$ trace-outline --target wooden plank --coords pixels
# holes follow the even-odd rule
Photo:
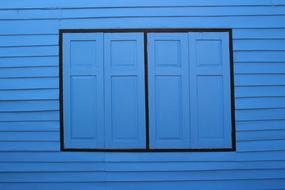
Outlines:
[[[43,66],[58,66],[59,59],[58,56],[43,56],[39,57],[12,57],[0,58],[0,68],[13,67],[27,67],[38,66],[36,67]]]
[[[244,28],[242,29],[234,29],[233,32],[233,39],[284,39],[285,37],[285,29],[283,28],[273,28],[275,29],[269,28],[263,28],[257,29],[259,28],[249,29]]]
[[[285,85],[285,74],[250,74],[246,75],[240,74],[236,74],[235,77],[235,86],[259,86],[264,85],[268,86],[281,85]]]
[[[45,132],[47,131],[41,132],[26,132],[22,131],[18,132],[3,132],[3,130],[0,134],[0,143],[5,142],[20,142],[18,143],[25,142],[58,142],[59,144],[59,139],[60,137],[59,132]]]
[[[46,67],[28,67],[14,68],[8,67],[10,68],[0,68],[0,78],[14,78],[33,77],[58,77],[59,75],[59,68],[55,66],[48,66]]]
[[[52,19],[59,19],[60,17],[60,10],[58,9],[34,9],[20,10],[14,9],[10,10],[0,9],[0,20],[25,20],[30,19],[28,20],[35,19],[33,20]]]
[[[29,112],[4,112],[0,113],[0,121],[43,121],[50,120],[55,121],[59,120],[59,112],[57,111],[33,111]]]
[[[242,121],[259,120],[277,120],[284,119],[285,112],[285,108],[278,108],[274,109],[265,109],[247,110],[238,110],[234,113],[236,113],[236,120],[238,121]]]
[[[49,89],[25,89],[17,90],[19,89],[5,90],[0,90],[0,101],[8,101],[27,100],[58,100],[59,98],[59,89],[55,88],[51,88]]]
[[[44,46],[48,45],[50,46],[54,46],[58,45],[58,35],[50,35],[46,34],[48,35],[8,35],[0,36],[0,47],[12,47],[35,46]]]
[[[25,78],[24,80],[20,78],[2,79],[0,79],[0,89],[8,90],[17,89],[42,89],[59,88],[58,80],[57,76],[56,78]]]
[[[0,131],[3,132],[17,132],[15,131],[22,132],[20,131],[27,132],[43,132],[47,131],[48,132],[52,131],[57,132],[59,131],[59,121],[30,121],[24,122],[18,121],[8,122],[10,121],[5,122],[1,121],[0,124]]]
[[[3,112],[12,112],[31,111],[58,111],[59,109],[59,101],[57,100],[32,100],[28,101],[0,101],[0,113]]]
[[[278,50],[276,51],[285,50],[285,40],[283,39],[261,39],[263,40],[258,39],[252,40],[254,39],[245,39],[241,40],[233,40],[233,49],[234,51],[243,50],[256,50],[267,51],[267,50],[271,51]]]
[[[284,169],[259,169],[257,170],[235,170],[231,171],[231,175],[228,174],[229,171],[217,170],[201,172],[192,171],[182,172],[128,172],[105,172],[101,171],[93,172],[50,172],[46,173],[42,172],[30,172],[16,173],[10,172],[4,173],[0,173],[0,182],[18,183],[23,182],[74,182],[89,182],[110,181],[115,182],[134,181],[138,182],[143,181],[185,181],[208,180],[220,180],[257,179],[264,179],[285,178]]]
[[[21,152],[25,152],[25,151],[29,152],[29,151],[33,152],[40,151],[59,151],[60,149],[59,144],[61,143],[57,142],[1,142],[0,145],[0,152],[17,152],[17,151]]]
[[[273,62],[284,63],[285,61],[285,56],[284,51],[235,51],[234,54],[234,61],[237,62],[246,62],[244,63],[251,62],[257,62],[261,63],[266,62],[264,63]]]
[[[237,145],[237,152],[250,152],[267,151],[276,151],[285,150],[285,140],[281,139],[283,140],[273,140],[255,141],[249,141],[239,142]]]
[[[257,86],[247,86],[246,84],[242,86],[236,86],[235,89],[235,97],[239,98],[254,97],[281,97],[285,96],[285,85],[281,85]]]
[[[167,26],[166,28],[236,28],[281,28],[285,27],[285,22],[283,25],[283,21],[285,18],[285,16],[257,16],[245,17],[241,16],[239,17],[169,17],[157,18],[155,17],[151,18],[147,17],[131,18],[119,18],[107,19],[103,18],[89,19],[67,19],[61,21],[61,27],[64,29],[75,29],[82,28],[80,29],[101,28],[164,28]],[[276,22],[272,22],[273,19]]]
[[[260,63],[256,62],[258,63],[235,63],[234,66],[234,70],[236,74],[267,74],[274,73],[285,74],[285,63]]]
[[[248,16],[262,16],[266,15],[270,16],[275,15],[284,15],[285,7],[255,6],[257,7],[252,6],[232,7],[230,6],[226,8],[221,6],[215,6],[211,7],[209,6],[189,7],[185,6],[177,7],[155,7],[152,6],[148,7],[143,8],[137,7],[134,9],[129,7],[115,8],[117,9],[107,7],[101,8],[86,8],[82,9],[78,8],[74,9],[62,9],[61,19],[84,19],[107,18],[128,18],[151,17],[217,17],[215,16],[222,17]],[[36,18],[33,15],[33,11],[29,14],[23,14],[24,18]],[[12,15],[6,19],[15,17],[15,15]],[[26,11],[21,11],[24,13]]]
[[[285,128],[285,119],[283,120],[276,120],[258,121],[241,121],[237,122],[236,127],[238,132],[239,131],[249,131],[266,130],[284,130]]]
[[[240,109],[260,109],[267,108],[265,109],[274,108],[285,108],[285,96],[283,97],[261,97],[243,98],[236,98],[235,103],[235,108],[239,110]]]
[[[284,139],[285,134],[285,130],[271,130],[255,131],[251,130],[253,131],[248,131],[238,132],[237,135],[237,140],[238,142],[251,141],[256,141],[273,140],[280,140]]]
[[[72,162],[68,163],[40,163],[36,162],[32,163],[9,163],[11,162],[0,163],[0,173],[11,172],[51,172],[97,172],[95,171],[120,172],[122,171],[127,172],[160,172],[179,171],[183,172],[188,171],[199,171],[203,172],[213,170],[238,170],[261,169],[284,169],[283,165],[285,161],[262,161],[256,162],[257,161],[253,162],[162,162],[134,163],[116,163],[94,162],[77,163]]]
[[[0,153],[0,161],[3,162],[60,162],[74,162],[78,163],[91,162],[102,162],[102,161],[119,163],[142,162],[156,162],[154,163],[163,162],[197,162],[229,161],[229,162],[234,161],[242,162],[247,161],[266,161],[275,160],[284,161],[285,151],[273,151],[269,151],[259,152],[219,152],[219,155],[215,152],[207,152],[201,153],[197,152],[189,153],[178,152],[174,153],[141,153],[137,154],[131,153],[115,153],[93,152],[61,152],[60,154],[57,152],[45,152],[43,151],[35,153],[31,152],[12,152]]]
[[[229,6],[228,5],[226,9],[225,6],[177,6],[173,7],[167,6],[149,6],[147,7],[136,7],[135,9],[131,7],[120,7],[116,8],[108,7],[79,7],[59,9],[26,9],[16,10],[18,9],[6,10],[0,9],[0,20],[31,20],[54,19],[91,18],[109,18],[124,17],[128,18],[141,17],[191,17],[200,16],[198,17],[213,16],[225,17],[232,16],[254,16],[258,15],[262,16],[267,15],[269,16],[274,15],[284,15],[285,8],[282,6]]]
[[[272,5],[272,1],[266,0],[253,0],[249,2],[245,0],[241,0],[232,2],[229,2],[225,0],[220,0],[214,3],[209,0],[204,0],[197,2],[194,1],[180,0],[174,2],[172,1],[166,1],[158,0],[154,2],[150,0],[146,0],[142,2],[126,1],[121,0],[114,2],[110,0],[104,1],[97,1],[85,0],[79,2],[75,0],[71,0],[67,5],[64,1],[60,1],[52,0],[47,3],[39,2],[35,0],[30,0],[25,3],[19,0],[14,1],[13,3],[9,2],[1,2],[1,9],[34,9],[39,8],[43,9],[62,8],[73,8],[71,7],[77,8],[84,7],[82,8],[91,7],[95,7],[93,8],[100,7],[140,7],[144,6],[146,7],[153,6],[151,7],[164,6],[221,6],[251,6]],[[280,4],[280,2],[275,2],[274,0],[275,4]]]
[[[5,47],[0,48],[0,57],[23,57],[27,56],[31,57],[36,56],[58,56],[58,46],[42,46],[38,47]]]
[[[5,25],[5,27],[2,27],[0,31],[0,35],[10,35],[37,34],[58,34],[59,22],[58,20],[28,20],[20,21],[14,20],[12,21],[0,21],[0,25]]]

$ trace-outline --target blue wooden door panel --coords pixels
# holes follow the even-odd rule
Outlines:
[[[230,74],[230,67],[228,33],[212,33],[206,32],[204,33],[189,33],[190,65],[190,83],[191,125],[191,148],[231,148],[231,123]]]
[[[144,148],[146,143],[145,140],[145,102],[144,67],[144,48],[143,33],[104,33],[104,52],[105,80],[105,114],[106,148]]]
[[[103,81],[103,33],[94,33],[92,34],[64,34],[63,39],[63,92],[64,100],[63,104],[64,114],[64,144],[65,148],[104,148],[104,114]]]
[[[189,79],[188,56],[188,37],[187,33],[148,33],[148,60],[149,68],[148,72],[149,96],[149,116],[150,138],[150,148],[189,148],[189,136],[190,138],[189,129]]]

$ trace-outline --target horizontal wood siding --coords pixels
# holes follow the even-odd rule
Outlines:
[[[0,189],[62,189],[135,189],[171,189],[177,188],[182,189],[281,189],[285,187],[285,21],[285,3],[281,0],[244,0],[232,1],[222,0],[212,1],[208,0],[196,1],[179,0],[175,1],[152,0],[138,1],[93,1],[89,0],[77,1],[58,0],[44,1],[31,0],[25,1],[18,0],[0,2],[0,164]],[[233,37],[237,148],[236,152],[176,153],[116,153],[82,152],[60,152],[59,114],[59,60],[58,33],[59,29],[136,28],[184,28],[233,28]]]

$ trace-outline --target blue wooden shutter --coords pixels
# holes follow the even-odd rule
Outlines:
[[[105,110],[106,144],[106,148],[145,148],[145,98],[144,75],[144,50],[143,33],[104,33],[105,77]]]
[[[64,113],[64,144],[65,148],[104,148],[104,120],[103,113],[104,115],[103,80],[103,33],[95,33],[93,34],[64,34],[63,39],[63,95],[64,99],[63,103]]]
[[[191,125],[191,144],[192,148],[231,148],[231,105],[230,92],[231,94],[230,85],[230,66],[228,33],[208,32],[203,33],[189,33],[190,61],[190,85]]]
[[[149,104],[149,116],[150,138],[150,148],[189,148],[190,137],[189,128],[189,79],[188,56],[188,37],[187,33],[150,33],[148,36],[148,58]]]

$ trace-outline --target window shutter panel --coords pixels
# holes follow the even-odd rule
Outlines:
[[[65,148],[104,148],[104,120],[103,75],[103,33],[87,34],[64,34],[63,39],[63,93],[64,99],[63,103],[64,115],[64,144]]]
[[[190,61],[190,98],[191,112],[191,148],[230,148],[232,144],[231,141],[231,109],[230,66],[228,33],[222,32],[204,32],[200,33],[189,33]]]
[[[190,135],[189,130],[189,79],[188,56],[188,37],[187,33],[150,33],[148,36],[148,68],[149,102],[149,116],[150,138],[150,148],[166,149],[177,148],[189,148]]]
[[[145,95],[144,72],[144,46],[143,33],[104,33],[105,69],[105,110],[106,144],[106,148],[145,148],[146,143],[145,130]]]

